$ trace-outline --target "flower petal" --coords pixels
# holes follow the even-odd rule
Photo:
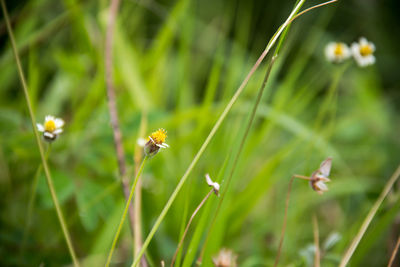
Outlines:
[[[49,121],[50,120],[54,120],[54,116],[50,115],[46,115],[48,116],[45,116],[45,122]]]
[[[45,131],[43,130],[45,130],[43,125],[38,123],[36,124],[37,126],[38,131],[43,132]]]
[[[46,137],[51,138],[51,139],[55,137],[56,136],[52,133],[46,132],[45,131],[43,135]]]
[[[56,128],[60,128],[63,127],[64,123],[64,121],[62,119],[58,118],[57,118],[53,121],[55,121]]]
[[[210,177],[209,174],[206,174],[205,176],[207,184],[213,188],[214,192],[218,197],[219,194],[220,186],[217,182],[213,182]]]
[[[156,144],[154,140],[153,141],[152,137],[149,136],[149,139],[153,142],[151,143]]]
[[[327,191],[328,189],[327,185],[322,181],[318,181],[316,184],[316,186],[319,190],[323,191]]]
[[[328,177],[330,173],[332,162],[332,158],[328,157],[330,158],[328,158],[321,163],[320,167],[320,171],[324,177]]]
[[[214,185],[213,184],[213,182],[210,177],[209,174],[206,174],[205,176],[207,184],[210,186]]]
[[[63,132],[63,129],[59,128],[60,129],[56,129],[54,132],[53,130],[53,134],[57,135]]]
[[[368,45],[368,42],[366,38],[364,37],[360,37],[359,42],[360,45]]]

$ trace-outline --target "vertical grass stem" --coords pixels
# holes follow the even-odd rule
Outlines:
[[[210,228],[207,233],[206,239],[203,246],[198,262],[202,262],[202,260],[207,243],[209,239],[210,234],[212,230],[221,207],[232,178],[236,169],[240,156],[254,120],[260,102],[267,82],[273,65],[276,59],[275,55],[271,60],[266,73],[262,84],[259,90],[257,95],[256,100],[252,109],[248,123],[247,122],[246,128],[240,143],[238,151],[235,156],[234,161],[232,165],[232,168],[226,182],[223,193],[222,192],[221,198],[218,204],[217,209],[212,221]]]
[[[12,48],[15,58],[20,79],[22,85],[25,98],[31,120],[32,125],[37,144],[40,154],[43,168],[45,173],[46,179],[57,214],[71,257],[75,266],[80,266],[74,249],[72,243],[63,214],[62,213],[54,187],[50,172],[45,157],[45,153],[41,142],[39,133],[36,127],[36,121],[34,115],[33,110],[28,91],[28,89],[20,60],[16,44],[11,26],[7,10],[4,0],[0,0],[6,24],[7,29],[10,39]]]
[[[314,244],[315,248],[314,261],[314,267],[320,267],[320,256],[319,237],[319,230],[318,221],[316,215],[314,214],[312,218],[313,226]]]
[[[174,254],[173,258],[171,262],[171,267],[175,266],[174,265],[175,260],[180,249],[182,245],[187,233],[190,226],[195,216],[207,200],[214,191],[214,189],[211,189],[210,191],[201,202],[195,210],[191,216],[185,229],[180,241]]]
[[[400,245],[400,235],[399,238],[398,237],[397,242],[393,251],[390,259],[388,265],[388,267],[391,267],[394,262],[396,255]]]
[[[133,227],[134,229],[133,234],[134,242],[133,251],[133,255],[135,255],[139,252],[142,245],[142,208],[141,210],[142,204],[141,205],[142,199],[141,195],[142,185],[142,180],[139,176],[137,185],[135,190],[133,206],[134,214]],[[143,149],[140,145],[136,145],[134,154],[135,172],[135,176],[139,172],[140,168],[140,162],[143,156]],[[147,111],[142,112],[141,120],[138,137],[143,137],[145,134],[147,126]],[[148,265],[145,257],[142,257],[141,262],[141,267],[147,267]]]
[[[210,132],[206,139],[193,159],[191,163],[180,180],[174,191],[170,197],[156,221],[154,225],[143,244],[141,249],[135,258],[132,264],[133,267],[137,265],[154,235],[158,229],[165,216],[170,208],[177,195],[186,181],[189,175],[196,164],[212,139],[234,104],[244,89],[250,79],[258,68],[261,63],[267,55],[272,47],[274,45],[284,29],[287,27],[290,21],[295,15],[306,0],[300,0],[287,19],[278,29],[269,42],[265,49],[255,63],[227,105]]]
[[[368,214],[364,220],[357,234],[354,238],[351,244],[345,253],[340,263],[339,267],[345,267],[348,263],[358,245],[366,231],[368,227],[376,213],[378,209],[389,192],[392,188],[394,184],[400,176],[400,164],[386,184],[379,197],[371,208]]]
[[[132,199],[137,183],[142,172],[144,167],[144,165],[148,157],[146,155],[143,160],[141,165],[137,173],[131,188],[129,196],[127,201],[116,233],[109,253],[105,266],[107,267],[110,265],[113,253],[115,249],[118,238],[122,229],[123,224],[126,218]]]
[[[37,187],[41,171],[42,171],[42,164],[40,164],[37,169],[35,173],[35,175],[32,182],[31,190],[29,199],[28,204],[27,212],[25,229],[24,230],[23,239],[21,247],[21,254],[22,256],[25,249],[25,248],[28,236],[29,229],[30,227],[33,214],[34,203],[35,203]],[[47,162],[50,153],[51,147],[51,143],[49,143],[48,149],[47,149],[45,157],[45,158]]]
[[[282,249],[285,233],[287,221],[287,216],[289,204],[290,197],[292,185],[295,178],[297,178],[296,176],[292,176],[288,186],[288,188],[285,205],[284,218],[282,226],[281,235],[278,247],[278,249],[274,264],[274,267],[278,266],[279,261]]]

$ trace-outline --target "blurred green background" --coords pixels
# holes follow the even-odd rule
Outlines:
[[[251,131],[205,252],[204,266],[211,266],[211,258],[224,246],[237,253],[239,266],[272,266],[277,249],[288,183],[293,173],[310,175],[327,156],[333,157],[330,191],[320,197],[305,182],[295,181],[292,191],[286,235],[281,262],[282,266],[313,266],[312,214],[316,214],[319,222],[321,243],[323,247],[322,266],[336,266],[386,182],[400,162],[400,83],[398,66],[400,26],[398,1],[344,1],[312,11],[295,21],[273,70]],[[143,177],[143,236],[147,235],[176,185],[225,106],[278,27],[284,22],[294,6],[295,1],[190,1],[126,0],[121,3],[114,35],[114,72],[118,108],[127,163],[132,169],[134,150],[143,113],[148,123],[147,134],[161,127],[168,130],[169,149],[162,151],[145,166]],[[8,7],[37,120],[41,123],[47,113],[62,118],[66,121],[64,132],[52,146],[49,163],[56,188],[79,257],[85,266],[101,266],[110,247],[124,205],[107,106],[104,67],[104,43],[109,1],[43,0],[5,1]],[[43,173],[40,174],[36,191],[32,190],[35,173],[41,162],[31,125],[3,17],[0,22],[0,194],[0,266],[63,266],[71,263]],[[203,179],[206,172],[219,182],[226,181],[254,100],[266,69],[265,62],[255,74],[189,178],[148,249],[149,265],[158,266],[161,259],[170,262],[188,218],[209,189]],[[400,233],[400,196],[398,183],[378,212],[351,260],[350,266],[386,266],[395,242]],[[343,64],[331,64],[324,58],[324,46],[331,41],[356,42],[362,35],[376,45],[376,65],[361,69],[351,60]],[[183,266],[192,266],[200,250],[219,199],[212,196],[191,226],[182,257]],[[130,266],[132,239],[127,224],[113,260],[116,266]],[[32,219],[28,222],[28,202],[32,194],[36,195]],[[321,2],[306,1],[304,8]]]

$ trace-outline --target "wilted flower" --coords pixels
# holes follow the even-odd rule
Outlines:
[[[218,196],[219,194],[220,185],[216,182],[213,182],[210,177],[209,174],[206,174],[205,176],[207,184],[211,187],[213,188],[215,194]]]
[[[369,42],[366,38],[362,37],[361,36],[358,43],[353,43],[351,47],[352,53],[353,56],[357,63],[360,67],[364,67],[375,63],[375,57],[373,54],[375,50],[375,45],[371,42]]]
[[[330,42],[325,48],[325,55],[329,62],[340,63],[347,59],[351,56],[351,52],[349,48],[346,43],[340,42]]]
[[[213,257],[212,262],[213,260],[213,264],[217,267],[236,267],[237,265],[236,261],[237,257],[232,251],[224,248],[222,249],[221,249],[217,256]]]
[[[310,183],[310,185],[314,191],[315,190],[318,194],[323,194],[323,192],[328,191],[328,188],[325,182],[329,182],[330,180],[328,177],[330,173],[332,162],[332,158],[328,158],[322,162],[319,169],[314,172],[311,176]]]
[[[37,123],[37,125],[38,131],[43,132],[43,136],[46,141],[51,142],[55,140],[59,134],[63,132],[62,128],[64,124],[63,120],[59,118],[55,118],[54,116],[48,115],[45,118],[45,120],[44,125]]]
[[[158,153],[159,149],[161,148],[165,148],[169,147],[169,145],[165,143],[164,143],[166,139],[167,135],[167,131],[161,128],[160,129],[152,133],[148,138],[148,140],[144,147],[144,152],[146,156],[153,156]]]

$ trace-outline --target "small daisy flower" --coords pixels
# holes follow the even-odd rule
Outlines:
[[[328,191],[328,187],[325,183],[331,181],[328,177],[330,173],[332,162],[332,158],[328,158],[322,162],[319,169],[314,172],[311,176],[310,183],[311,188],[319,194],[321,195],[326,191]]]
[[[207,184],[211,187],[213,188],[215,194],[218,196],[219,194],[220,185],[216,182],[213,182],[210,177],[209,174],[206,174],[205,176]]]
[[[362,37],[361,36],[358,43],[353,43],[351,46],[352,54],[357,63],[360,67],[365,67],[369,65],[371,65],[375,63],[375,57],[373,54],[375,50],[375,45],[371,42],[369,42],[366,38]]]
[[[341,42],[330,42],[325,48],[325,55],[328,61],[335,63],[340,63],[347,59],[351,56],[351,52],[349,47],[345,43]]]
[[[218,254],[217,256],[213,257],[212,261],[215,266],[216,267],[236,267],[237,265],[236,261],[237,257],[231,250],[223,248]]]
[[[59,118],[55,118],[54,116],[48,115],[45,117],[45,121],[43,125],[38,123],[37,122],[37,127],[38,131],[43,132],[43,136],[46,141],[50,142],[54,141],[63,130],[62,128],[64,124],[63,120]]]
[[[167,131],[161,128],[160,129],[152,133],[148,138],[147,142],[144,146],[144,152],[146,156],[153,156],[158,153],[159,149],[161,148],[165,148],[169,147],[169,145],[165,143],[165,142],[167,135]]]

